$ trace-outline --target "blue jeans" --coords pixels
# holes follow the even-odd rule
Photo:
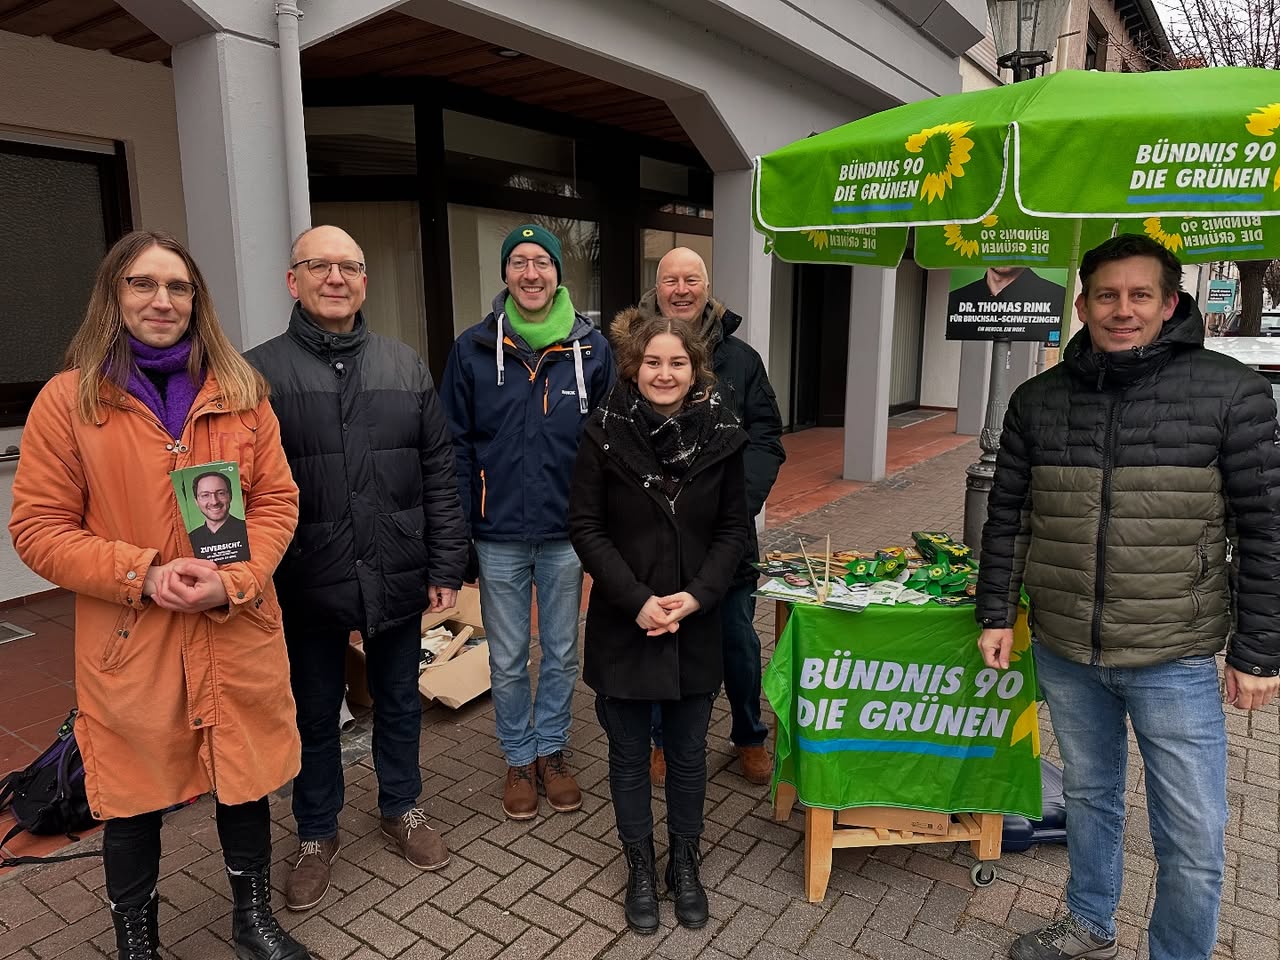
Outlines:
[[[492,694],[498,740],[509,766],[524,766],[568,747],[572,697],[579,670],[578,633],[582,586],[582,565],[568,540],[537,543],[476,541],[480,570],[479,583],[483,621],[489,648]],[[528,665],[531,636],[531,604],[535,585],[538,605],[538,633],[541,652],[535,704]]]
[[[350,631],[343,629],[306,629],[292,623],[286,609],[284,625],[302,752],[301,770],[294,781],[292,805],[300,840],[319,840],[335,836],[344,799],[344,786],[339,727],[339,710],[345,694],[345,660]],[[382,817],[397,818],[416,805],[422,788],[419,754],[421,723],[421,702],[417,684],[421,646],[418,616],[365,636],[366,667],[374,714],[372,752],[378,787],[378,805]]]
[[[1150,960],[1208,960],[1215,944],[1225,857],[1224,836],[1227,818],[1225,718],[1214,656],[1190,657],[1142,668],[1108,668],[1067,661],[1038,642],[1034,646],[1037,672],[1063,759],[1070,877],[1067,889],[1067,907],[1093,934],[1111,940],[1115,935],[1114,917],[1122,887],[1128,714],[1145,765],[1148,817],[1157,863],[1155,900],[1149,927]]]
[[[730,738],[735,747],[758,746],[765,743],[769,732],[761,720],[761,643],[754,627],[755,599],[752,595],[756,588],[754,583],[732,586],[720,603],[724,668],[724,691],[730,707],[732,721]],[[655,703],[651,716],[652,736],[655,745],[662,747],[664,742],[660,710]]]

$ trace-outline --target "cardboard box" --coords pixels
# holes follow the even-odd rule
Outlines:
[[[419,690],[423,698],[455,709],[488,691],[491,686],[487,643],[470,646],[465,645],[468,638],[484,635],[478,587],[465,585],[459,593],[456,607],[436,613],[424,613],[421,619],[421,632],[442,625],[455,635],[449,651],[420,673]],[[346,658],[347,702],[353,707],[370,707],[373,701],[368,688],[366,663],[361,633],[352,632]]]
[[[837,813],[837,822],[842,826],[853,826],[896,830],[904,832],[941,836],[947,833],[951,820],[950,815],[922,809],[873,806],[842,809]]]
[[[346,656],[346,665],[345,672],[347,687],[347,704],[352,707],[371,707],[372,701],[368,686],[366,661],[361,634],[354,630],[350,635]]]
[[[473,646],[458,645],[456,653],[441,658],[422,671],[419,678],[419,690],[424,699],[455,709],[488,691],[491,685],[487,641]],[[469,629],[472,637],[484,637],[478,587],[466,585],[459,592],[457,605],[449,610],[422,615],[422,632],[434,627],[443,625],[453,633],[456,639]]]

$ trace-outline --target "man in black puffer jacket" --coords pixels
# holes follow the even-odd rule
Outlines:
[[[358,629],[364,636],[369,682],[374,703],[374,757],[383,833],[412,865],[429,870],[444,868],[450,858],[442,838],[429,826],[418,803],[422,785],[419,757],[421,706],[417,687],[421,613],[453,607],[467,560],[469,542],[457,489],[452,442],[431,377],[418,354],[406,345],[369,332],[360,310],[368,284],[362,252],[353,239],[337,227],[321,226],[303,233],[294,244],[286,281],[296,301],[286,333],[248,352],[247,358],[268,380],[285,451],[300,493],[300,518],[295,538],[274,576],[282,608],[302,750],[302,768],[294,782],[293,806],[301,847],[285,889],[289,909],[305,910],[322,900],[338,848],[338,819],[344,796],[338,715],[345,694],[344,669],[349,633]]]
[[[725,665],[724,687],[732,718],[731,737],[747,780],[764,785],[772,779],[773,763],[764,745],[768,733],[760,717],[761,676],[760,641],[753,625],[758,571],[751,565],[760,557],[754,519],[760,513],[786,456],[781,440],[782,424],[776,398],[760,356],[748,343],[733,335],[743,319],[710,296],[706,264],[695,251],[680,246],[666,253],[658,264],[655,288],[644,295],[639,304],[641,310],[694,324],[713,353],[713,369],[728,404],[749,436],[744,455],[748,516],[752,518],[747,547],[731,587],[720,604]],[[666,777],[660,723],[655,715],[655,746],[650,777],[660,783]]]
[[[1157,861],[1156,896],[1149,927],[1151,959],[1208,958],[1214,949],[1225,857],[1226,735],[1215,655],[1226,646],[1226,700],[1243,710],[1262,708],[1276,696],[1280,677],[1280,442],[1270,384],[1256,372],[1203,346],[1203,321],[1191,298],[1178,292],[1182,268],[1173,255],[1146,237],[1121,234],[1083,257],[1077,311],[1085,327],[1066,347],[1064,362],[1019,387],[1010,400],[984,534],[978,592],[979,646],[989,667],[1008,667],[1019,587],[1030,597],[1035,663],[1063,760],[1070,867],[1066,915],[1053,925],[1018,938],[1010,953],[1017,960],[1112,957],[1116,954],[1114,917],[1121,889],[1128,716],[1145,762],[1151,832]],[[1234,519],[1239,572],[1233,607],[1228,575],[1227,517]]]

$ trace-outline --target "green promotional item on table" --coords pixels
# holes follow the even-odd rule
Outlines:
[[[855,615],[814,606],[794,606],[764,677],[764,690],[778,718],[775,782],[792,783],[804,805],[833,809],[870,805],[915,807],[945,812],[1015,813],[1034,818],[1041,816],[1040,750],[1034,665],[1024,616],[1019,618],[1009,670],[986,668],[976,645],[977,628],[969,609],[930,605],[871,607]]]

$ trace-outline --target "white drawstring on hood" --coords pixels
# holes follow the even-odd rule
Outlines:
[[[499,312],[496,318],[497,330],[495,350],[496,356],[497,386],[503,386],[505,378],[504,365],[503,338],[503,321],[505,316],[505,312]]]
[[[580,414],[584,415],[588,414],[588,404],[580,340],[574,339],[574,363],[578,394]]]

